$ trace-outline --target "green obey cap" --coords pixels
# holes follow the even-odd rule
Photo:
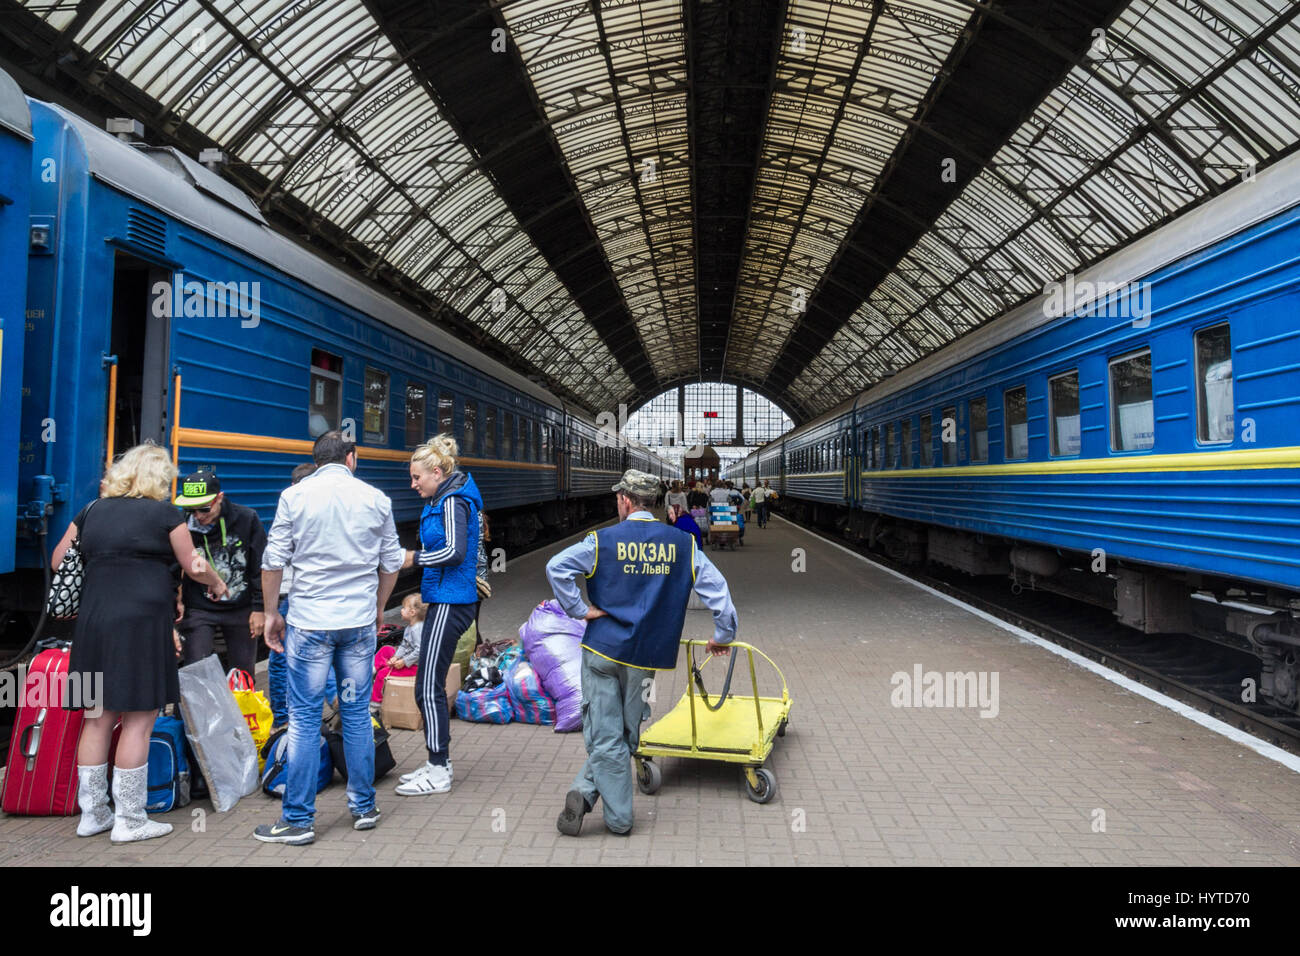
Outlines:
[[[174,501],[175,505],[184,508],[200,508],[209,505],[220,491],[220,482],[214,471],[201,469],[185,477],[180,486],[180,493]]]

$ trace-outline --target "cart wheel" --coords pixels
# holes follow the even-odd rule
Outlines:
[[[777,732],[777,736],[782,738],[786,735],[786,731],[789,722],[788,719],[783,721],[779,726]]]
[[[754,772],[758,780],[758,785],[756,789],[750,782],[747,773],[745,777],[745,784],[747,795],[752,801],[761,804],[769,803],[776,795],[777,791],[776,779],[773,773],[765,768],[757,768]]]
[[[662,781],[662,773],[660,768],[649,760],[638,761],[637,776],[638,788],[645,794],[650,795],[655,794],[660,789]]]

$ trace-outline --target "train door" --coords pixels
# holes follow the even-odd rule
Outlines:
[[[120,252],[115,258],[110,348],[117,359],[116,401],[113,411],[113,456],[147,440],[166,446],[170,415],[168,400],[171,389],[169,370],[170,303],[154,308],[154,288],[171,289],[172,273]]]
[[[857,480],[858,470],[856,466],[856,451],[850,432],[845,432],[842,437],[843,457],[843,477],[844,495],[846,502],[851,505],[856,501],[858,495]]]

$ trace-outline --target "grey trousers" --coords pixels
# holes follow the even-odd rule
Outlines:
[[[602,797],[605,826],[618,833],[628,832],[633,826],[633,796],[635,781],[631,758],[638,746],[642,722],[650,716],[649,691],[655,672],[617,663],[583,648],[581,669],[583,738],[589,757],[572,784],[592,807]]]

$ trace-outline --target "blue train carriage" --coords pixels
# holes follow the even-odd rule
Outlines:
[[[1292,156],[1090,269],[860,396],[852,415],[852,435],[860,451],[848,532],[903,560],[927,559],[976,574],[1009,573],[1022,585],[1052,590],[1113,609],[1119,621],[1148,633],[1185,632],[1253,650],[1264,660],[1262,691],[1280,705],[1300,708],[1300,670],[1291,657],[1300,636],[1293,617],[1300,606],[1300,556],[1293,531],[1300,523],[1300,457],[1295,420],[1300,402],[1300,257],[1300,156]],[[811,435],[787,439],[793,471],[805,472]],[[1083,297],[1084,282],[1111,284],[1109,300]],[[801,485],[807,513],[831,506]]]
[[[611,489],[625,470],[625,438],[600,426],[584,412],[569,407],[567,411],[568,458],[566,494],[576,510],[575,520],[585,522],[614,513]]]
[[[0,418],[0,575],[14,571],[17,528],[19,519],[18,470],[20,457],[36,460],[40,443],[20,448],[20,421],[15,411],[21,407],[23,391],[23,361],[26,315],[26,283],[29,224],[28,181],[32,164],[32,132],[30,112],[21,89],[7,74],[0,70],[0,273],[0,401],[5,412]],[[35,515],[35,524],[40,525],[40,515]]]
[[[854,400],[849,400],[821,415],[785,437],[784,450],[790,462],[783,493],[804,502],[823,505],[836,510],[849,508],[853,501],[851,492],[853,469],[845,466],[854,459],[855,451],[852,441],[852,416]]]
[[[557,498],[558,447],[565,420],[557,397],[467,346],[271,229],[250,200],[220,177],[174,150],[128,145],[54,106],[30,101],[41,151],[58,158],[59,184],[32,182],[34,221],[51,225],[51,248],[31,258],[30,308],[50,317],[30,338],[26,374],[33,387],[23,410],[23,440],[32,440],[48,405],[63,434],[78,438],[53,444],[51,460],[24,467],[19,486],[41,494],[37,473],[50,474],[51,527],[60,532],[77,507],[95,495],[107,457],[146,439],[174,447],[182,472],[201,464],[215,465],[231,498],[254,507],[267,522],[294,465],[309,459],[312,440],[331,426],[350,430],[360,445],[358,474],[392,496],[396,518],[408,539],[422,502],[409,488],[409,450],[433,433],[451,429],[460,441],[464,466],[474,472],[494,521],[494,543],[533,527],[516,514]],[[108,414],[109,389],[116,391],[113,412]]]

